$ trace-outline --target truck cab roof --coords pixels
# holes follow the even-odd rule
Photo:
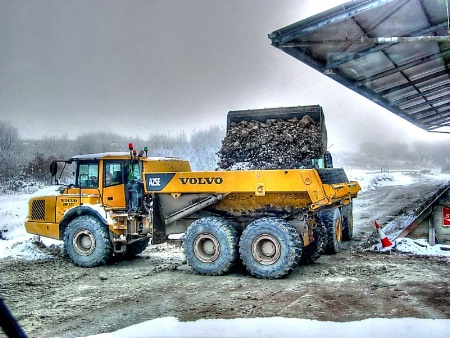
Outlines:
[[[110,159],[116,159],[125,160],[130,159],[130,152],[104,152],[102,153],[98,153],[78,155],[72,156],[69,160],[89,160]],[[144,161],[181,161],[181,159],[174,157],[148,157],[142,156],[144,157],[139,157]]]

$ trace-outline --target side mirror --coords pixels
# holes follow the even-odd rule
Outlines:
[[[50,166],[50,172],[52,176],[52,177],[56,176],[57,170],[57,164],[56,162],[52,162]]]

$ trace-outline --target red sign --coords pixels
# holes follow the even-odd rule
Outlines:
[[[449,226],[450,228],[450,207],[443,207],[443,226]]]

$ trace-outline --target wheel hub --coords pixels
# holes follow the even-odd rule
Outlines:
[[[96,244],[94,235],[88,230],[80,230],[80,231],[76,233],[73,239],[73,246],[76,252],[81,255],[83,256],[87,256],[93,253],[94,249],[95,251]]]
[[[219,242],[216,237],[208,233],[198,235],[194,242],[194,253],[197,258],[201,261],[206,263],[210,263],[215,261],[219,257],[220,253],[220,246]]]
[[[259,236],[253,241],[252,246],[252,254],[255,259],[260,263],[264,265],[270,265],[275,263],[280,257],[281,253],[280,244],[278,240],[273,236],[268,234],[264,234]]]

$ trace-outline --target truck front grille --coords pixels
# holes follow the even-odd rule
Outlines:
[[[32,201],[31,210],[31,219],[38,220],[45,220],[45,200],[34,200]]]

